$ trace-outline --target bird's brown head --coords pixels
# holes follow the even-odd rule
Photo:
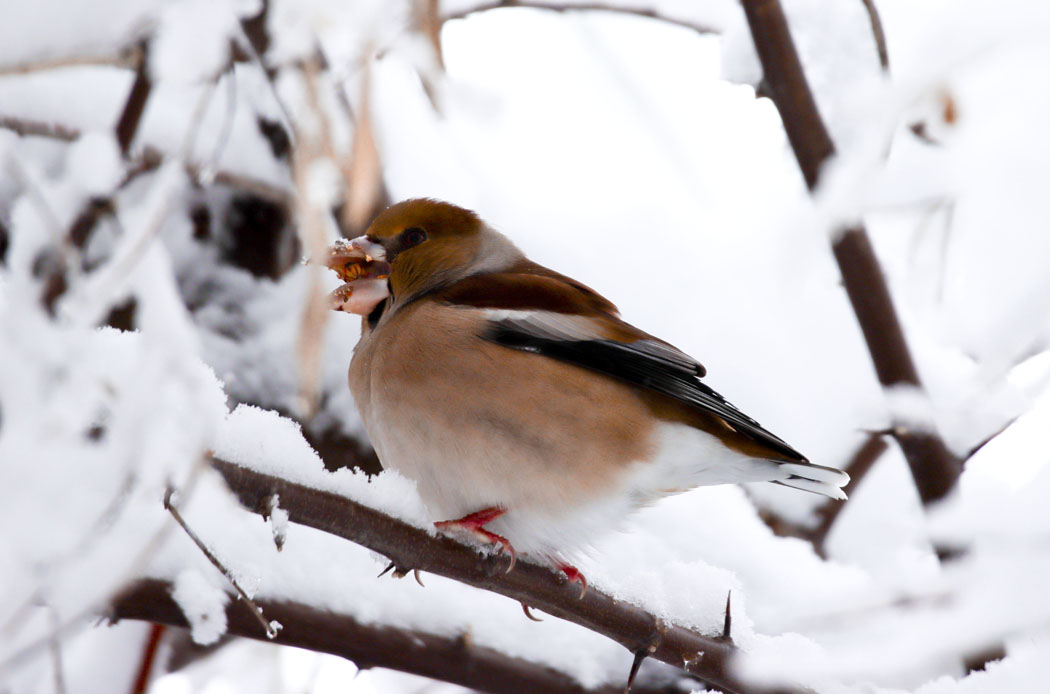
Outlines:
[[[489,228],[474,212],[446,202],[426,198],[406,200],[391,206],[377,216],[363,237],[352,242],[371,256],[386,260],[391,266],[390,285],[395,299],[408,299],[475,273],[494,270],[522,256],[509,240]]]

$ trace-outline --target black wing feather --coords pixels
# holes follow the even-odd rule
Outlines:
[[[723,397],[700,380],[703,370],[696,362],[675,357],[656,343],[642,340],[632,343],[623,343],[606,339],[566,339],[530,329],[530,325],[522,321],[510,319],[492,321],[485,338],[510,348],[536,353],[593,370],[668,396],[691,406],[718,416],[740,432],[799,462],[806,462],[805,458],[785,442],[761,426],[758,422],[744,414]]]

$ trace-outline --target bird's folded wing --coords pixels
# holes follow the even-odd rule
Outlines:
[[[484,311],[487,319],[482,335],[484,339],[515,349],[539,354],[590,369],[672,398],[680,404],[715,415],[743,435],[792,460],[806,462],[805,458],[786,443],[739,410],[699,379],[706,371],[701,364],[676,348],[620,320],[613,305],[583,285],[569,284],[559,275],[542,276],[532,273],[515,276],[511,273],[474,277],[468,291],[452,286],[441,298],[450,304]],[[573,294],[579,294],[578,302],[572,302]]]

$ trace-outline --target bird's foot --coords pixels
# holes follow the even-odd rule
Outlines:
[[[510,557],[510,564],[507,570],[508,574],[516,565],[517,553],[507,538],[485,529],[486,524],[504,515],[508,511],[501,507],[491,507],[467,515],[459,519],[435,522],[435,527],[443,531],[455,533],[459,532],[468,533],[482,542],[498,546],[501,552],[507,553]]]
[[[566,564],[559,564],[557,568],[567,577],[569,583],[578,583],[581,585],[581,589],[580,600],[586,595],[588,584],[584,575],[574,566]]]

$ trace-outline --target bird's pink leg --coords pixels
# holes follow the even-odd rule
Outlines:
[[[566,564],[559,564],[557,568],[565,574],[570,583],[579,583],[582,587],[580,598],[582,599],[586,593],[588,585],[585,576],[574,566]]]
[[[500,546],[501,551],[510,554],[511,560],[507,573],[514,568],[517,555],[515,550],[507,538],[485,529],[486,524],[500,517],[506,513],[507,509],[500,507],[490,507],[467,515],[459,519],[435,522],[435,527],[442,531],[461,532],[468,532],[481,541]]]

